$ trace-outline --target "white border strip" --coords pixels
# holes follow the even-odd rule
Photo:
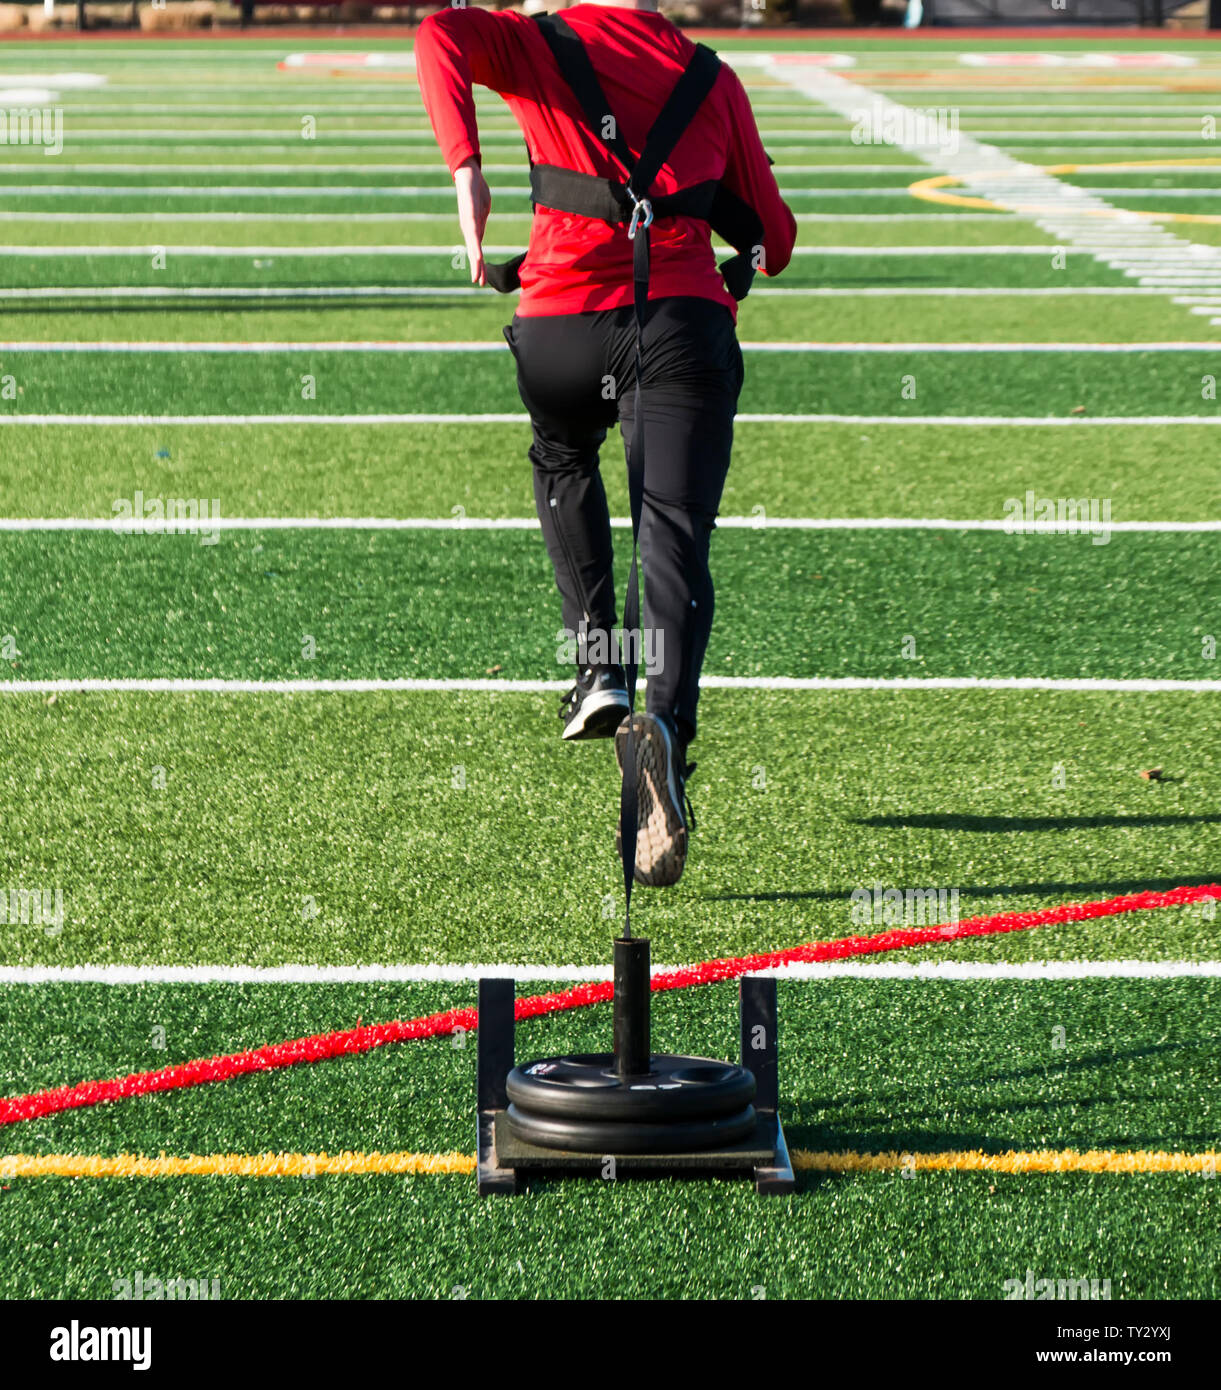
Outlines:
[[[453,286],[217,286],[48,286],[33,288],[0,288],[0,302],[51,301],[87,299],[122,299],[167,301],[201,299],[235,300],[288,299],[388,299],[445,298],[478,296],[491,303],[487,289],[461,284]],[[1108,286],[1047,286],[1023,287],[961,286],[781,287],[761,286],[751,291],[757,297],[820,298],[928,298],[1119,297],[1164,296],[1163,290],[1143,285],[1116,285]]]
[[[358,694],[384,692],[471,692],[524,694],[567,690],[571,681],[519,680],[484,678],[381,678],[249,680],[216,678],[148,677],[144,678],[88,678],[32,680],[0,680],[0,695],[83,693],[260,694]],[[701,689],[772,691],[971,690],[1023,690],[1130,693],[1221,693],[1221,680],[1006,677],[909,677],[905,678],[741,676],[702,676]]]
[[[130,426],[207,425],[247,426],[252,425],[386,425],[529,424],[526,413],[454,413],[262,414],[206,415],[0,414],[0,425]],[[1211,415],[1103,416],[856,415],[774,412],[737,414],[735,425],[783,423],[810,424],[965,426],[1122,426],[1221,425],[1221,411]]]
[[[302,352],[357,353],[507,353],[507,343],[445,340],[373,340],[227,341],[27,340],[0,342],[0,352],[143,354],[210,354],[227,355]],[[1221,350],[1221,340],[1201,341],[1111,342],[982,342],[978,341],[892,342],[796,340],[792,341],[741,341],[741,348],[748,352],[833,354],[842,353],[920,354],[937,353],[1141,353]]]
[[[219,517],[200,520],[132,520],[109,518],[0,518],[0,532],[100,532],[118,534],[194,534],[200,531],[232,530],[517,531],[540,529],[537,519],[530,517],[488,518],[260,517]],[[892,518],[795,518],[765,516],[719,516],[717,529],[844,531],[871,530],[936,530],[958,532],[1002,532],[1010,534],[1063,534],[1062,527],[1037,523],[1019,527],[1004,519]],[[1203,533],[1221,531],[1221,520],[1155,521],[1116,521],[1107,523],[1107,531],[1135,533]],[[630,529],[630,517],[611,518],[612,528]],[[1082,534],[1095,534],[1099,528],[1083,527]]]
[[[33,288],[0,288],[0,302],[103,300],[171,301],[182,300],[334,300],[393,299],[400,300],[478,296],[491,303],[487,289],[474,286],[268,286],[197,286],[48,286]],[[763,286],[751,290],[756,297],[803,298],[933,298],[1114,297],[1165,296],[1162,289],[1145,285],[1115,285],[1111,286],[972,287],[904,286],[841,287],[813,286],[787,288]]]
[[[260,245],[157,245],[151,244],[84,246],[36,244],[0,244],[0,255],[39,258],[146,258],[160,251],[170,257],[259,258],[301,259],[310,257],[337,258],[436,256],[452,257],[460,248],[453,244],[434,244]],[[1048,256],[1057,248],[1042,244],[957,246],[923,244],[911,246],[828,246],[794,247],[792,256],[913,258],[955,256]],[[483,244],[483,251],[491,255],[516,255],[519,249],[513,246]],[[1065,254],[1086,255],[1091,253],[1071,247]]]
[[[427,964],[328,966],[302,964],[273,967],[225,966],[118,966],[85,965],[65,967],[17,966],[0,968],[0,985],[94,984],[115,985],[218,984],[338,984],[392,982],[474,983],[483,977],[509,977],[524,982],[576,983],[611,980],[612,972],[605,964],[585,965],[491,964]],[[841,978],[936,981],[1221,978],[1221,961],[1082,960],[1019,962],[894,962],[855,964],[848,962],[801,963],[751,973],[760,975],[812,981]],[[681,968],[660,964],[653,967],[655,973]]]
[[[285,218],[282,213],[238,211],[176,212],[96,212],[20,211],[0,210],[0,222],[153,224],[174,223],[274,223],[281,227]],[[345,227],[355,223],[369,224],[411,222],[450,222],[451,214],[447,212],[343,212],[294,213],[294,223],[342,223]],[[906,213],[821,213],[795,212],[797,223],[929,223],[946,221],[951,214],[914,212]],[[964,211],[952,214],[953,222],[1013,222],[1022,219],[1015,213],[981,213]],[[508,220],[531,221],[532,213],[498,209],[497,216],[501,224]]]

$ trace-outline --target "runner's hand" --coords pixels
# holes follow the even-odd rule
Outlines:
[[[491,205],[491,192],[477,162],[472,156],[455,170],[454,179],[457,195],[459,223],[464,237],[473,284],[486,285],[486,270],[482,247],[482,241]]]

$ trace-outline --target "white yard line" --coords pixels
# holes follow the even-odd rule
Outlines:
[[[853,963],[849,962],[810,962],[752,972],[781,979],[821,980],[847,978],[936,981],[1138,979],[1221,978],[1221,961],[1193,961],[1083,960],[1078,961],[994,962],[964,962],[950,961]]]
[[[1131,116],[1206,116],[1214,113],[1212,104],[1206,99],[1199,105],[1151,103],[1127,104],[1091,103],[1053,103],[1035,104],[1024,102],[993,104],[980,104],[968,102],[953,103],[961,115],[993,115],[1031,117],[1072,115]]]
[[[1208,103],[1195,105],[1152,102],[1126,104],[1076,103],[1069,101],[1062,103],[981,103],[961,102],[953,104],[962,115],[1040,117],[1078,115],[1148,119],[1199,116],[1213,113]],[[225,115],[248,118],[253,114],[299,116],[306,113],[305,103],[283,104],[262,101],[204,102],[179,105],[127,101],[117,88],[108,91],[94,89],[89,104],[69,103],[72,116],[143,115]],[[346,87],[337,99],[318,99],[331,94],[310,92],[308,111],[331,116],[361,117],[384,115],[418,119],[423,113],[421,104],[412,92],[404,91],[404,100],[393,104],[347,104],[342,98],[353,89]],[[792,119],[832,120],[791,100],[752,100],[753,113]],[[503,119],[503,104],[477,101],[481,129],[486,119]],[[40,86],[55,85],[44,78],[37,79]]]
[[[287,105],[268,102],[185,102],[181,105],[103,99],[104,92],[92,92],[90,102],[65,101],[66,110],[76,119],[117,118],[126,121],[152,116],[214,116],[236,121],[274,117],[300,118],[307,113],[320,118],[341,118],[346,121],[371,118],[389,118],[380,129],[397,124],[414,131],[426,127],[426,114],[418,102],[352,104],[341,100],[310,100]],[[1186,119],[1211,114],[1207,106],[1161,104],[1076,106],[1065,104],[998,105],[954,103],[961,115],[975,117],[1018,116],[1023,120],[1041,121],[1068,116],[1101,117],[1103,131],[1115,120],[1130,121],[1135,128],[1155,123],[1177,131]],[[785,122],[808,122],[829,129],[843,129],[838,117],[789,101],[760,100],[751,102],[756,119],[763,116]],[[479,103],[479,129],[497,132],[512,131],[518,128],[503,106]],[[1086,119],[1073,128],[1084,133],[1093,132],[1097,123]],[[54,83],[43,79],[38,86],[54,89]]]
[[[798,170],[832,161],[821,158],[836,154],[835,148],[812,149],[809,144],[789,144],[769,139],[768,152],[787,168]],[[1139,152],[1150,157],[1179,158],[1186,154],[1199,154],[1201,137],[1185,135],[1158,143],[1140,143]],[[1044,138],[1028,144],[1017,135],[995,141],[996,146],[1010,150],[1029,149],[1040,156],[1057,147],[1054,142]],[[88,154],[112,152],[123,155],[130,154],[132,140],[117,137],[103,141],[88,141]],[[174,154],[197,153],[215,155],[223,151],[225,143],[214,141],[198,144],[181,139],[172,146]],[[1114,160],[1118,152],[1116,144],[1089,145],[1072,142],[1073,158],[1094,153]],[[260,153],[288,156],[300,153],[301,143],[287,136],[279,143],[261,144]],[[363,150],[367,156],[379,151],[365,143],[329,139],[320,143],[329,151],[349,149]],[[489,136],[489,144],[502,146],[518,144],[511,135]],[[247,167],[244,161],[224,166],[232,171]],[[293,166],[308,170],[315,166],[309,161],[302,161]],[[22,167],[45,168],[31,160]],[[819,157],[811,164],[809,160],[811,154]],[[520,164],[503,167],[522,169]],[[192,161],[186,161],[188,167],[196,167]],[[435,170],[439,165],[429,164]]]
[[[125,520],[106,517],[0,517],[0,532],[103,532],[117,534],[189,534],[199,530],[249,531],[254,530],[494,531],[538,530],[539,522],[533,517],[486,518],[470,517],[422,518],[340,517],[250,517],[220,516],[193,520]],[[762,515],[717,517],[718,529],[828,531],[886,530],[921,530],[1016,533],[1012,523],[1003,519],[899,518],[880,517],[838,518],[776,517]],[[1221,531],[1221,520],[1167,521],[1129,521],[1107,522],[1107,531],[1126,533],[1207,533]],[[616,529],[630,529],[630,517],[613,517],[610,524]],[[1031,534],[1040,534],[1037,524],[1030,526]]]
[[[285,220],[281,213],[239,211],[163,212],[103,212],[9,211],[0,211],[0,222],[156,224],[191,223],[273,223],[281,226]],[[818,213],[796,212],[797,223],[874,223],[985,222],[1005,223],[1021,220],[1017,214],[964,212],[953,214],[918,212],[890,213]],[[294,223],[372,224],[445,220],[453,217],[450,212],[336,212],[293,213]],[[498,224],[512,218],[527,224],[533,219],[530,211],[496,210]]]
[[[1187,144],[1200,141],[1200,133],[1189,125],[1191,117],[1172,117],[1163,122],[1150,122],[1136,129],[1095,128],[1079,125],[1070,130],[1023,128],[1018,130],[1006,125],[975,130],[972,135],[985,140],[1007,143],[1017,140],[1056,144],[1095,140],[1108,143],[1129,141],[1136,135],[1152,135]],[[310,145],[315,149],[368,147],[390,141],[433,148],[436,140],[424,114],[404,113],[401,120],[388,119],[372,127],[337,125],[329,128],[320,120]],[[269,145],[296,146],[294,140],[304,145],[298,120],[287,118],[281,126],[252,130],[242,128],[241,121],[252,113],[234,111],[234,125],[209,131],[190,130],[190,147],[215,150],[223,146],[244,150]],[[70,136],[74,147],[138,141],[154,147],[182,139],[183,133],[159,123],[150,126],[133,123],[126,126],[90,126],[77,124]],[[831,125],[832,117],[793,111],[794,118],[825,122],[822,127],[759,124],[759,134],[765,142],[795,140],[844,144],[852,134],[849,120]],[[517,123],[488,116],[480,121],[481,142],[489,146],[508,145],[520,148],[522,137]],[[802,77],[812,76],[815,70],[800,73]],[[794,71],[785,73],[791,80],[798,75]]]
[[[768,69],[771,75],[855,123],[867,118],[871,125],[897,133],[894,146],[961,180],[963,193],[982,197],[1010,211],[1025,212],[1038,227],[1070,246],[1091,247],[1097,244],[1100,225],[1133,234],[1123,239],[1152,253],[1169,253],[1199,278],[1195,283],[1221,286],[1221,247],[1188,241],[1147,220],[1125,215],[1104,199],[1110,189],[1089,189],[1066,183],[984,141],[999,136],[993,131],[959,132],[955,148],[940,140],[933,123],[916,121],[912,109],[831,71],[775,62]],[[1167,285],[1135,274],[1140,286],[1165,294]],[[1091,253],[1101,263],[1119,269],[1115,255],[1096,250]],[[1117,131],[1100,139],[1130,141],[1131,133]],[[1057,144],[1076,144],[1074,137],[1047,136]],[[1018,143],[1001,131],[999,142],[1014,149]],[[1025,137],[1025,146],[1036,143]]]
[[[0,342],[1,352],[137,354],[252,354],[302,352],[359,353],[507,353],[506,342],[384,340],[309,340],[250,342],[227,341],[86,341],[28,340]],[[855,353],[903,354],[1056,353],[1103,353],[1118,354],[1195,351],[1216,352],[1221,346],[1220,340],[1124,342],[961,342],[741,341],[744,352],[832,354]]]
[[[0,222],[59,223],[133,223],[137,224],[214,223],[274,223],[282,227],[285,220],[283,213],[271,212],[228,211],[168,212],[157,210],[148,212],[34,211],[26,212],[0,211]],[[315,213],[293,212],[293,223],[375,224],[446,220],[452,218],[452,212],[354,212],[337,211]],[[513,218],[527,224],[532,218],[532,213],[497,210],[498,223]],[[995,213],[980,216],[996,217]]]
[[[398,425],[529,424],[526,413],[500,413],[396,414],[386,413],[352,414],[222,414],[206,415],[0,414],[0,426],[85,426],[210,425],[253,426],[273,424],[308,425]],[[1221,425],[1221,413],[1207,415],[1096,416],[861,415],[798,413],[743,413],[735,416],[735,425],[787,423],[961,427],[1049,427]]]
[[[461,247],[461,242],[447,244],[366,244],[319,246],[298,245],[276,246],[217,244],[208,245],[152,244],[91,246],[25,245],[0,245],[0,255],[25,256],[33,258],[75,258],[88,257],[111,258],[147,258],[157,252],[164,253],[167,259],[178,257],[250,258],[255,257],[301,258],[316,256],[326,258],[376,256],[453,256]],[[484,244],[483,250],[489,256],[514,255],[521,249],[517,246]],[[1049,254],[1054,248],[1035,247],[1034,250]],[[999,254],[1009,254],[1003,247]],[[1023,254],[1031,248],[1022,248]]]
[[[492,304],[492,290],[458,283],[452,287],[435,286],[251,286],[233,287],[89,286],[21,288],[0,288],[0,302],[15,301],[114,299],[143,299],[163,301],[202,299],[236,300],[289,299],[391,299],[481,297]],[[931,297],[939,298],[1096,297],[1166,296],[1165,289],[1140,285],[1068,287],[942,287],[912,286],[756,288],[751,291],[755,297],[823,298],[886,298]],[[513,303],[511,295],[504,302]]]
[[[237,173],[438,173],[442,167],[436,159],[423,163],[395,163],[391,161],[327,163],[309,161],[277,162],[207,163],[203,162],[157,163],[106,161],[67,163],[57,159],[54,167],[55,173]],[[849,161],[835,163],[829,162],[789,167],[811,172],[868,173],[919,173],[919,167],[909,163],[857,163]],[[524,171],[519,161],[511,164],[482,163],[481,167],[485,177],[491,174],[521,175]],[[0,163],[0,173],[19,173],[41,167],[30,160]]]
[[[1150,198],[1160,200],[1164,198],[1209,198],[1221,196],[1221,189],[1213,188],[1156,188],[1143,184],[1101,187],[1087,186],[1082,190],[1101,197],[1142,198]],[[1063,183],[1062,186],[1080,186]],[[1073,175],[1066,175],[1065,179],[1071,179]]]
[[[381,678],[257,680],[176,677],[98,678],[32,680],[0,680],[0,694],[25,695],[103,693],[185,694],[363,694],[385,692],[538,694],[567,689],[572,680],[508,680],[492,678]],[[911,677],[907,678],[703,676],[700,683],[702,689],[765,691],[981,690],[1000,691],[1032,690],[1088,693],[1221,693],[1221,679],[1207,680],[1010,677]]]
[[[531,963],[471,963],[326,966],[307,964],[260,967],[241,966],[85,965],[62,967],[26,966],[0,967],[0,985],[65,985],[284,984],[473,983],[486,977],[559,983],[610,981],[613,972],[602,962],[585,966],[576,964],[542,965]],[[751,973],[785,979],[812,981],[851,978],[902,981],[1040,981],[1047,980],[1221,978],[1221,961],[1145,961],[1120,959],[1102,960],[1007,962],[825,962],[797,963]],[[653,974],[685,968],[656,963]]]
[[[1203,341],[1113,342],[910,342],[866,343],[842,342],[742,342],[743,349],[759,352],[868,353],[967,353],[1139,353],[1195,350],[1212,352],[1221,347],[1221,340]]]
[[[298,197],[363,199],[371,197],[405,199],[444,197],[448,200],[453,191],[448,184],[416,186],[385,184],[354,185],[312,184],[187,185],[37,184],[24,185],[0,184],[0,191],[9,196],[87,198],[98,197],[119,198],[268,198]],[[911,199],[907,185],[891,186],[781,186],[780,192],[786,201],[808,198],[828,199]],[[1127,185],[1088,190],[1099,195],[1127,197],[1178,197],[1193,198],[1217,196],[1215,189],[1151,189],[1144,185]],[[491,188],[493,198],[528,198],[530,188],[519,186]],[[1078,187],[1056,180],[1058,188]],[[997,162],[1007,157],[993,154]]]
[[[452,196],[452,185],[440,183],[428,186],[271,184],[257,185],[170,185],[152,184],[130,185],[32,184],[28,185],[4,184],[0,189],[6,196],[71,197],[91,196],[164,198],[255,197],[276,198],[291,194],[315,196],[323,198],[392,197],[408,199],[425,196]],[[492,187],[493,197],[529,197],[527,186]]]
[[[0,254],[41,258],[119,257],[145,258],[159,251],[168,256],[243,258],[268,256],[284,258],[390,256],[451,256],[462,247],[458,243],[426,244],[268,245],[213,244],[209,245],[156,244],[63,246],[42,244],[0,245]],[[1061,248],[1048,244],[966,246],[938,245],[886,246],[838,246],[794,247],[794,256],[936,257],[947,256],[1049,256]],[[516,255],[520,247],[484,244],[483,249],[487,255]]]
[[[1000,287],[986,286],[926,287],[896,286],[860,287],[803,287],[793,288],[762,286],[751,290],[752,295],[758,297],[870,298],[933,297],[955,298],[1098,297],[1164,296],[1164,290],[1142,285],[1121,285],[1117,286],[1084,286]],[[436,294],[451,294],[455,291],[437,290]]]
[[[926,95],[958,93],[976,97],[988,90],[976,84],[958,85],[952,80],[957,74],[948,70],[945,74],[948,80],[933,87],[925,82],[886,81],[879,84],[878,91],[908,91]],[[1036,95],[1073,97],[1083,94],[1085,90],[1076,84],[1052,84],[1028,85],[1023,82],[1019,96]],[[1166,94],[1167,87],[1145,83],[1112,84],[1108,82],[1105,89],[1107,94],[1160,96]],[[1017,104],[1008,109],[1019,110]]]
[[[299,118],[303,115],[354,117],[389,116],[416,122],[417,129],[424,116],[422,104],[414,94],[404,90],[404,101],[391,104],[347,104],[343,99],[352,89],[345,86],[336,99],[324,99],[331,94],[310,92],[308,103],[281,104],[263,101],[193,102],[180,105],[129,101],[116,89],[90,91],[90,103],[65,102],[67,110],[73,117],[130,117],[152,115],[170,115],[178,117],[201,115],[228,116],[235,120],[281,115]],[[761,114],[795,120],[829,121],[834,119],[790,101],[751,102],[756,116]],[[516,129],[508,123],[504,103],[476,100],[480,129]],[[1207,113],[1207,108],[1185,107],[1178,109],[1153,105],[1132,108],[1128,114],[1144,118]],[[975,114],[1008,114],[1009,109],[1001,107],[992,113],[982,108]],[[56,85],[42,77],[37,84],[43,88]],[[1102,107],[1097,114],[1109,114],[1108,108]],[[1036,114],[1027,107],[1022,114]],[[102,100],[108,94],[115,99]]]

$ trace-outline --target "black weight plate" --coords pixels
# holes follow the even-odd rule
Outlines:
[[[650,1072],[622,1080],[615,1072],[612,1054],[585,1054],[543,1059],[511,1070],[507,1079],[508,1098],[522,1111],[539,1116],[612,1121],[697,1120],[736,1114],[753,1101],[756,1088],[753,1074],[734,1064],[710,1059],[662,1054],[651,1057]]]
[[[736,1113],[719,1118],[647,1122],[595,1120],[541,1115],[519,1111],[516,1105],[510,1104],[506,1113],[514,1135],[525,1142],[544,1147],[601,1154],[654,1153],[681,1153],[735,1144],[753,1134],[756,1128],[756,1112],[751,1104]]]

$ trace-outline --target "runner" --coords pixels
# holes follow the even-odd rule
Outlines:
[[[699,678],[714,615],[708,548],[729,464],[743,364],[736,336],[736,307],[756,271],[775,276],[789,263],[796,223],[782,199],[737,74],[656,12],[656,1],[588,0],[551,17],[453,7],[426,18],[416,41],[417,76],[431,124],[454,180],[473,284],[521,290],[517,311],[504,333],[516,360],[520,395],[531,417],[535,500],[577,660],[577,677],[561,708],[565,740],[614,736],[620,766],[628,765],[617,843],[643,885],[677,883],[685,862],[690,827],[687,750],[696,733]],[[528,252],[503,266],[486,264],[481,244],[492,200],[482,170],[472,85],[484,85],[503,96],[526,137],[535,209]],[[610,518],[599,468],[599,448],[617,422],[627,443],[633,528],[644,570],[644,625],[635,606],[635,548],[623,623],[630,644],[617,643]],[[648,656],[646,712],[629,718],[640,656]],[[738,251],[718,269],[711,244],[712,229]]]

